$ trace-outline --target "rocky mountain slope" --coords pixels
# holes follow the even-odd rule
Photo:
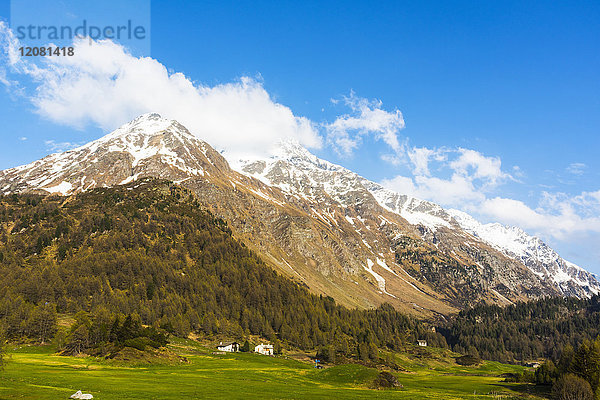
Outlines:
[[[509,256],[520,261],[542,279],[554,282],[562,294],[569,296],[584,297],[600,293],[600,284],[594,275],[580,267],[564,259],[555,251],[539,238],[529,235],[520,228],[507,226],[496,223],[482,224],[467,214],[457,210],[451,209],[447,212],[457,221],[461,228]]]
[[[584,295],[588,292],[575,284],[569,293],[551,277],[542,275],[522,260],[461,226],[449,212],[436,205],[391,192],[341,167],[319,159],[295,143],[282,143],[280,153],[274,158],[249,162],[236,162],[234,171],[223,156],[175,121],[166,120],[155,114],[145,114],[102,138],[76,149],[49,156],[30,164],[0,172],[0,194],[32,192],[69,195],[91,188],[124,184],[146,176],[169,179],[192,190],[203,206],[228,221],[236,236],[259,253],[274,268],[315,292],[331,296],[344,305],[366,308],[387,302],[402,310],[424,316],[447,314],[461,307],[481,301],[505,304],[512,301],[562,293]]]
[[[518,227],[506,227],[499,224],[482,224],[466,213],[456,210],[446,210],[434,203],[391,191],[344,168],[319,159],[297,144],[289,142],[281,144],[279,154],[269,160],[239,163],[238,167],[243,172],[253,175],[268,184],[275,185],[286,191],[301,193],[308,196],[319,186],[332,197],[343,203],[345,194],[366,189],[382,207],[401,216],[408,222],[418,228],[422,238],[437,246],[446,247],[446,251],[454,251],[447,245],[459,246],[473,239],[486,244],[511,259],[526,266],[543,281],[554,287],[563,295],[585,297],[599,293],[600,284],[594,275],[580,267],[561,258],[557,253],[538,238],[529,235]]]

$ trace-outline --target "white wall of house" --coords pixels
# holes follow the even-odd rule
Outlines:
[[[273,345],[266,345],[262,344],[256,346],[254,351],[257,353],[265,355],[272,355],[274,354],[273,349]]]
[[[222,345],[222,344],[216,347],[220,351],[231,352],[235,352],[239,351],[239,345],[236,343],[231,343],[233,344]]]

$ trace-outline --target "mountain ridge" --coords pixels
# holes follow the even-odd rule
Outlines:
[[[399,214],[412,225],[421,225],[434,232],[439,228],[461,229],[490,245],[505,255],[522,263],[538,276],[552,280],[558,285],[560,292],[567,295],[586,296],[597,294],[600,290],[600,285],[595,276],[576,265],[561,258],[557,253],[538,238],[530,235],[518,227],[504,227],[499,224],[481,224],[471,216],[461,211],[449,209],[447,210],[435,203],[394,192],[364,178],[345,168],[320,159],[310,153],[296,142],[288,142],[281,146],[281,152],[271,159],[276,160],[287,160],[295,166],[302,166],[306,171],[308,163],[325,171],[334,171],[356,175],[360,183],[373,195],[380,205],[392,212]],[[288,184],[270,180],[266,176],[267,172],[257,173],[257,164],[264,164],[266,169],[265,161],[261,160],[240,168],[242,172],[249,173],[269,184],[274,184],[285,190],[290,188]],[[502,235],[502,230],[517,232],[511,243],[507,243],[507,234]],[[515,251],[517,241],[530,242],[528,248]],[[324,189],[335,198],[335,190],[325,184]],[[485,235],[485,231],[495,227],[496,235]]]
[[[296,143],[281,142],[279,154],[269,160],[231,161],[175,121],[163,119],[157,114],[145,114],[100,139],[66,152],[54,154],[32,163],[0,172],[0,194],[27,192],[68,195],[91,188],[124,184],[146,176],[171,180],[192,190],[207,208],[230,223],[235,233],[261,254],[270,265],[318,293],[331,295],[343,304],[365,308],[373,307],[386,301],[412,313],[427,315],[447,314],[474,302],[483,301],[504,304],[536,297],[562,294],[560,287],[536,274],[520,260],[498,249],[464,229],[447,211],[433,203],[392,192],[342,167],[318,158]],[[585,296],[586,292],[575,287],[570,295]]]

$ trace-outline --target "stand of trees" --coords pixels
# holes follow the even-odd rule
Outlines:
[[[502,307],[494,305],[481,305],[460,312],[447,329],[443,329],[447,341],[455,351],[465,354],[473,354],[485,359],[511,363],[544,358],[557,360],[568,346],[578,347],[586,340],[594,340],[600,333],[600,297],[594,296],[589,299],[562,298],[560,297],[548,298]]]
[[[15,195],[0,197],[0,286],[0,327],[11,341],[27,339],[42,342],[49,340],[57,333],[57,314],[80,315],[68,341],[73,351],[97,346],[102,343],[124,343],[125,339],[114,341],[106,338],[109,320],[113,324],[117,315],[131,315],[138,329],[143,324],[181,336],[194,332],[209,335],[222,334],[240,339],[250,334],[268,338],[278,346],[282,342],[305,350],[328,345],[337,354],[361,357],[379,347],[397,348],[423,337],[433,346],[446,346],[445,338],[414,319],[400,313],[386,303],[374,310],[351,310],[337,305],[332,298],[314,295],[272,270],[255,254],[233,237],[225,222],[202,210],[190,192],[168,182],[149,179],[110,189],[97,189],[67,199],[57,196]],[[86,312],[88,322],[78,312]]]
[[[575,350],[570,344],[565,347],[560,357],[554,360],[550,359],[546,360],[535,372],[535,383],[542,385],[552,385],[554,399],[600,399],[600,336],[593,341],[586,340]]]
[[[60,341],[59,346],[64,354],[74,354],[85,353],[94,355],[109,356],[115,354],[124,347],[131,347],[143,351],[149,348],[158,348],[166,346],[168,334],[164,330],[151,327],[143,327],[138,315],[130,315],[124,316],[112,313],[103,307],[99,307],[91,315],[80,310],[75,316],[76,322],[71,326],[69,332],[64,341]]]

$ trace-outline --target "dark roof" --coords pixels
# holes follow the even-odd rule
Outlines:
[[[219,347],[225,347],[230,345],[237,344],[239,345],[239,343],[235,341],[229,341],[227,342],[223,342],[220,344],[216,346]]]

